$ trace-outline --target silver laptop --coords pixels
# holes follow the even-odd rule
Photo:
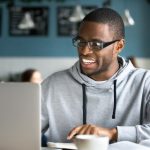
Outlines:
[[[23,82],[25,83],[0,83],[0,150],[40,150],[41,141],[40,130],[40,85],[31,83],[27,83]]]

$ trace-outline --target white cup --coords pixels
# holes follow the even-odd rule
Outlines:
[[[77,135],[74,140],[74,142],[78,150],[107,150],[108,148],[109,142],[109,138],[107,136],[103,136],[89,135]]]

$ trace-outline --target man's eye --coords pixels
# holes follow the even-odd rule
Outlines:
[[[96,47],[100,47],[101,45],[101,43],[97,42],[92,42],[92,46]]]
[[[79,44],[83,42],[79,39],[75,41],[77,42],[75,43],[78,43]]]
[[[78,42],[79,47],[80,46],[84,46],[86,43],[87,42],[79,41]]]
[[[80,39],[75,40],[78,42],[76,43],[80,43],[84,42]]]

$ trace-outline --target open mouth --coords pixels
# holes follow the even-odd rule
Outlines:
[[[84,64],[91,64],[95,63],[95,60],[89,59],[87,59],[83,58],[82,61]]]
[[[81,61],[81,66],[86,69],[93,69],[91,68],[95,67],[96,61],[95,59],[88,59],[82,58]]]

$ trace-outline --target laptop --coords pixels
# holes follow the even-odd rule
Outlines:
[[[12,83],[7,82],[5,83],[0,83],[0,150],[40,150],[41,142],[40,127],[40,85],[32,83],[28,83],[22,82],[21,83],[17,82],[16,83],[12,82]]]

